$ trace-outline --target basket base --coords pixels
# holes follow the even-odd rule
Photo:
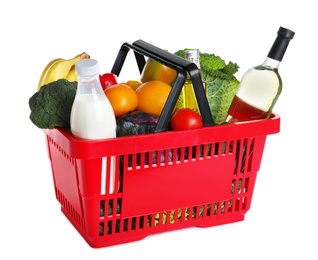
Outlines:
[[[245,215],[239,214],[233,214],[228,217],[221,217],[218,219],[214,219],[213,222],[209,221],[209,222],[204,221],[201,223],[195,225],[191,225],[181,226],[171,229],[163,229],[154,231],[151,233],[144,232],[141,234],[134,233],[130,235],[125,234],[125,236],[118,234],[107,239],[104,237],[100,237],[100,239],[93,238],[89,238],[83,229],[78,223],[74,221],[74,219],[65,208],[61,205],[61,211],[72,224],[89,246],[96,249],[111,246],[132,242],[136,242],[141,240],[145,238],[150,235],[153,235],[157,233],[172,231],[195,226],[199,228],[208,228],[242,221],[245,219]]]
[[[217,226],[239,222],[243,221],[245,218],[245,216],[240,214],[236,214],[235,216],[231,215],[231,216],[227,218],[228,217],[223,217],[218,220],[214,220],[212,224],[210,222],[208,223],[204,223],[196,226],[202,228],[207,228],[215,226]]]
[[[90,247],[95,248],[100,248],[117,245],[141,240],[147,237],[147,235],[138,235],[134,234],[133,236],[127,236],[126,234],[124,238],[121,236],[116,239],[117,238],[112,238],[108,240],[104,239],[106,238],[100,237],[102,238],[98,241],[95,239],[90,239],[85,233],[81,227],[75,222],[73,218],[63,206],[62,205],[61,210],[62,212],[80,234]]]

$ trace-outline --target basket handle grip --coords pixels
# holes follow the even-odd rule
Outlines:
[[[146,62],[145,60],[145,56],[155,60],[177,71],[177,76],[159,119],[156,127],[155,132],[162,132],[167,130],[171,116],[185,82],[188,72],[191,78],[194,88],[195,95],[197,100],[200,112],[203,120],[204,126],[211,126],[215,125],[205,93],[203,84],[200,72],[198,68],[195,64],[169,52],[163,50],[142,40],[138,40],[130,44],[126,43],[122,44],[114,64],[112,68],[111,72],[119,76],[126,57],[131,48],[134,52],[139,71],[141,74]]]

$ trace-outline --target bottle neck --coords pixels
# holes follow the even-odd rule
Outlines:
[[[188,59],[189,61],[195,64],[198,68],[199,70],[200,68],[200,62],[199,57],[194,58]]]
[[[98,74],[90,76],[78,76],[78,83],[77,94],[103,94],[103,90],[99,80]]]
[[[266,57],[265,61],[262,64],[262,66],[267,68],[274,69],[278,69],[279,65],[280,65],[280,61],[273,59],[269,57]]]

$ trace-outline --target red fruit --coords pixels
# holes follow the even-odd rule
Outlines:
[[[173,114],[173,115],[170,122],[172,130],[186,130],[202,128],[203,126],[203,121],[201,115],[197,112],[191,109],[187,108],[183,108],[178,110]]]

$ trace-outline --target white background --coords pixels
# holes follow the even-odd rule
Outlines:
[[[83,1],[79,0],[73,1],[21,1],[2,1],[0,5],[1,51],[1,137],[0,212],[0,259],[122,259],[126,258],[139,259],[287,259],[317,259],[317,183],[317,129],[315,129],[317,100],[317,9],[313,7],[314,1],[254,1],[248,0],[234,1],[138,1]],[[214,53],[226,60],[238,63],[241,68],[236,75],[239,79],[248,68],[264,61],[280,25],[296,31],[280,67],[280,72],[284,83],[283,92],[274,110],[281,116],[281,133],[268,137],[256,185],[251,208],[243,222],[205,229],[192,228],[149,236],[141,241],[99,249],[91,249],[59,210],[60,206],[55,197],[51,172],[43,131],[35,127],[29,119],[28,99],[36,90],[40,74],[47,63],[56,57],[70,58],[84,51],[99,61],[103,73],[110,70],[121,44],[141,39],[172,52],[184,48],[198,48],[204,52]],[[122,72],[121,79],[138,79],[137,69],[132,62],[131,68]]]

